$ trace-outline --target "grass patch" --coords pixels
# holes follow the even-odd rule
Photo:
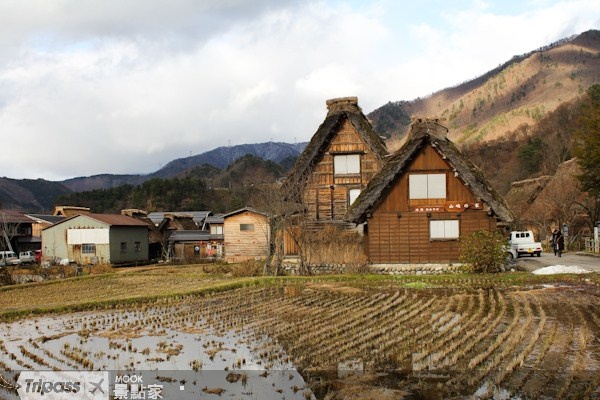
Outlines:
[[[142,267],[96,275],[84,276],[44,282],[10,286],[0,288],[0,320],[8,320],[36,314],[69,312],[119,307],[128,304],[153,302],[159,299],[178,299],[188,296],[200,296],[255,285],[281,285],[306,282],[341,283],[347,286],[360,288],[379,287],[422,289],[440,288],[465,289],[511,288],[545,284],[560,283],[576,284],[589,283],[600,285],[600,274],[574,275],[535,275],[524,272],[493,274],[456,274],[412,276],[406,275],[398,276],[361,274],[271,277],[236,277],[207,274],[198,266],[176,266]]]

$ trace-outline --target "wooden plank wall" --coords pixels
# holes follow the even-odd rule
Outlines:
[[[295,227],[285,229],[283,234],[284,248],[284,256],[299,255],[299,250],[297,244],[294,237],[298,237],[299,233],[299,228]],[[289,230],[293,232],[289,232]]]
[[[433,219],[459,219],[460,236],[464,236],[482,229],[495,229],[496,219],[489,217],[485,211],[470,211],[463,212],[458,218],[456,213],[431,213],[431,217],[427,217],[427,213],[420,213],[410,212],[399,215],[395,213],[379,213],[368,220],[368,246],[370,262],[376,264],[399,263],[436,263],[459,262],[460,243],[456,240],[430,240],[429,221]]]
[[[262,215],[246,211],[226,218],[224,224],[225,254],[226,261],[235,261],[259,257],[266,257],[268,254],[269,229],[267,218]],[[254,231],[244,231],[240,230],[240,224],[254,224]]]
[[[345,119],[322,158],[317,164],[306,186],[303,197],[308,211],[308,218],[315,221],[342,220],[348,210],[348,189],[362,189],[381,168],[381,162],[375,157],[367,144],[361,137],[349,121]],[[334,176],[334,154],[361,154],[361,173],[343,176]]]

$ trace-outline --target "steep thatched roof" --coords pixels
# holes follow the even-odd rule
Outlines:
[[[383,159],[388,153],[381,137],[375,133],[370,123],[358,105],[357,97],[345,97],[327,100],[328,114],[298,159],[293,169],[288,176],[282,187],[283,192],[292,198],[298,196],[300,188],[303,188],[310,174],[318,163],[345,120],[350,122],[378,159]]]
[[[513,211],[517,217],[517,218],[524,214],[535,200],[539,194],[545,187],[552,177],[550,176],[543,176],[541,177],[514,182],[513,182],[509,191],[505,197],[506,202]]]
[[[504,201],[489,184],[481,171],[465,157],[458,149],[446,136],[448,129],[439,124],[438,120],[420,119],[413,122],[407,142],[394,154],[388,160],[382,169],[370,182],[354,203],[348,212],[346,220],[356,223],[363,223],[367,217],[367,213],[375,207],[396,178],[406,171],[410,162],[426,144],[430,144],[451,166],[457,173],[459,177],[471,190],[477,198],[487,204],[496,215],[504,222],[512,222],[513,216],[510,210]]]
[[[574,211],[573,214],[580,212],[578,204],[583,204],[588,194],[581,191],[578,185],[577,176],[582,172],[576,158],[573,158],[564,162],[559,165],[555,174],[548,180],[546,184],[540,191],[531,204],[530,209],[534,215],[546,214],[549,219],[556,209],[566,209],[573,207]]]

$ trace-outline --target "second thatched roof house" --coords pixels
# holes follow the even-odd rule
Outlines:
[[[365,223],[365,239],[370,264],[449,263],[459,261],[460,255],[459,238],[481,229],[495,230],[501,224],[510,223],[514,217],[502,198],[492,189],[480,170],[464,157],[458,149],[446,136],[448,130],[436,120],[425,119],[414,121],[407,142],[388,160],[383,168],[369,183],[348,212],[347,220],[358,224]]]

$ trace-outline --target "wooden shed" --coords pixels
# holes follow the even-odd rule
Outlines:
[[[320,229],[334,225],[344,228],[348,226],[345,217],[349,207],[372,178],[381,168],[388,153],[381,137],[377,135],[359,106],[356,96],[326,100],[328,111],[326,117],[299,158],[282,187],[286,199],[299,203],[305,211],[303,228]],[[285,250],[287,255],[294,253],[295,249],[287,234]]]
[[[358,198],[349,211],[347,220],[358,224],[365,223],[365,237],[367,253],[371,264],[451,263],[459,261],[460,253],[459,238],[481,229],[496,230],[500,224],[510,223],[513,219],[512,214],[502,198],[494,191],[478,168],[465,158],[453,143],[446,136],[448,130],[436,120],[421,119],[413,122],[407,142],[389,160]]]
[[[270,234],[269,217],[264,213],[250,207],[246,207],[229,213],[223,216],[224,222],[223,229],[225,260],[228,262],[236,262],[245,261],[251,259],[263,259],[269,256]]]

